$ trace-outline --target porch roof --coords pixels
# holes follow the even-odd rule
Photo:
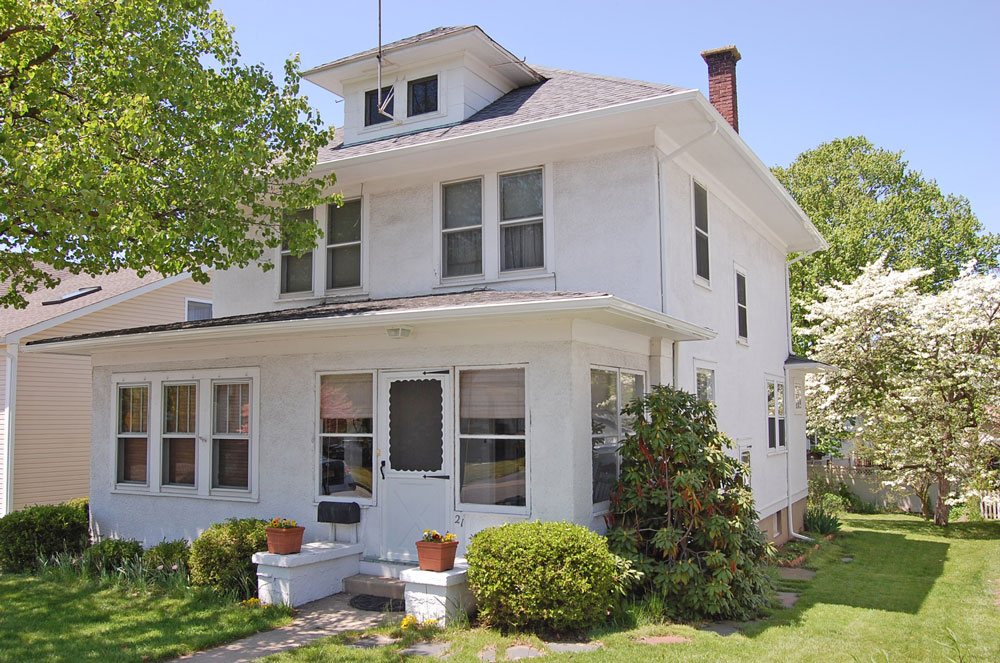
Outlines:
[[[502,316],[526,316],[561,313],[608,322],[637,332],[678,341],[711,339],[716,335],[713,330],[601,293],[510,291],[479,289],[461,292],[374,300],[332,303],[216,318],[208,320],[172,323],[37,340],[25,345],[25,351],[86,355],[116,346],[224,338],[279,335],[294,332],[335,330],[339,328],[382,327],[420,322],[440,322]]]

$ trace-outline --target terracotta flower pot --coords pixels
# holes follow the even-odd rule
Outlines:
[[[267,542],[268,552],[275,554],[294,554],[300,552],[305,528],[300,526],[289,528],[278,528],[266,527]]]
[[[432,542],[418,541],[416,543],[418,554],[419,566],[420,570],[438,571],[437,572],[453,569],[456,552],[458,545],[458,541],[444,542]]]

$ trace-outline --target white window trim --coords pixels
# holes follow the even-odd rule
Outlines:
[[[693,376],[694,380],[693,387],[693,393],[698,397],[698,370],[708,370],[712,371],[712,389],[713,399],[709,400],[717,407],[719,398],[718,389],[718,371],[716,362],[699,358],[693,358]]]
[[[254,367],[245,368],[205,369],[186,371],[156,371],[112,374],[113,402],[110,409],[113,425],[112,447],[113,469],[110,489],[112,494],[137,494],[155,496],[182,497],[228,501],[259,501],[259,456],[260,388],[259,369]],[[248,382],[250,386],[250,404],[251,408],[249,445],[248,489],[212,488],[212,385],[226,382]],[[198,382],[198,396],[196,462],[196,479],[195,488],[162,485],[162,419],[163,385],[170,383],[187,383]],[[117,479],[118,393],[120,387],[142,385],[149,386],[149,409],[147,413],[147,485],[119,483]]]
[[[750,327],[749,316],[749,304],[750,300],[749,289],[749,280],[747,277],[747,270],[737,263],[734,263],[733,292],[736,315],[735,322],[735,338],[737,343],[743,346],[749,346],[749,331]],[[739,311],[741,307],[745,309],[747,318],[747,336],[740,336],[739,329]],[[738,280],[739,276],[743,276],[746,293],[746,305],[740,305],[738,299]]]
[[[313,299],[321,295],[323,281],[317,282],[317,275],[325,276],[325,272],[318,272],[318,246],[314,245],[310,252],[312,256],[312,289],[285,293],[281,290],[282,264],[283,257],[291,253],[279,244],[274,250],[274,261],[276,274],[274,292],[274,301],[293,301]],[[318,224],[317,207],[312,207],[313,222]],[[325,227],[320,225],[321,233],[320,242],[325,243]],[[325,256],[322,261],[325,270]]]
[[[691,246],[692,256],[692,277],[695,284],[711,291],[712,261],[712,231],[713,227],[711,210],[710,189],[695,178],[690,177],[690,214],[692,234],[692,242]],[[708,221],[708,233],[705,233],[708,239],[709,249],[708,257],[709,263],[709,279],[700,276],[697,272],[697,235],[701,232],[696,225],[696,204],[695,199],[696,185],[706,191],[706,214]]]
[[[185,317],[185,321],[191,321],[189,317],[189,312],[188,303],[199,303],[204,304],[213,305],[213,317],[214,315],[214,306],[212,300],[195,298],[185,297],[185,312],[184,310]]]
[[[508,169],[487,171],[475,176],[444,180],[435,183],[432,204],[432,211],[434,218],[435,273],[438,281],[432,288],[439,289],[475,284],[482,285],[512,281],[554,279],[555,274],[554,227],[554,216],[552,167],[551,162]],[[499,176],[537,169],[542,169],[543,203],[543,244],[544,263],[542,267],[502,271],[499,183]],[[482,270],[481,274],[450,277],[443,277],[443,185],[467,181],[481,178],[483,199],[482,216]]]
[[[483,281],[487,273],[487,253],[486,249],[487,239],[487,189],[489,178],[481,175],[437,182],[434,188],[435,194],[432,207],[435,218],[436,239],[434,244],[436,248],[435,254],[436,262],[435,270],[439,277],[439,282],[443,284],[459,284],[467,282],[478,282]],[[444,262],[444,235],[460,232],[467,232],[477,227],[472,225],[463,227],[446,229],[444,225],[444,215],[443,190],[447,186],[476,180],[480,182],[481,203],[480,242],[481,261],[480,273],[448,277],[444,276],[445,267]]]
[[[378,462],[380,451],[378,447],[379,432],[378,381],[377,371],[370,369],[360,369],[356,370],[338,370],[316,371],[314,385],[315,391],[314,408],[315,435],[313,491],[315,504],[322,502],[354,502],[364,506],[377,506],[378,485]],[[321,400],[322,394],[321,387],[322,377],[332,375],[370,375],[372,380],[372,472],[372,498],[367,498],[351,496],[322,495],[319,490],[322,470],[322,443],[324,435],[321,431]]]
[[[112,483],[123,490],[147,493],[151,484],[151,471],[152,439],[150,431],[151,401],[152,385],[145,381],[127,381],[116,382],[113,386],[112,420],[113,424],[112,467]],[[120,389],[134,387],[147,387],[147,429],[144,434],[130,433],[123,433],[119,431],[120,421]],[[119,454],[118,442],[120,438],[142,438],[146,438],[146,481],[142,483],[134,482],[122,482],[118,480]]]
[[[416,70],[398,75],[390,81],[383,79],[383,87],[393,87],[393,118],[384,122],[371,125],[365,125],[366,103],[366,93],[377,89],[377,83],[373,82],[359,89],[360,109],[357,132],[359,136],[366,135],[366,139],[376,139],[394,134],[400,127],[433,121],[448,117],[448,91],[447,70],[439,68],[440,63],[433,68]],[[429,77],[438,76],[438,106],[437,111],[412,116],[408,115],[409,82]]]
[[[368,195],[349,196],[344,196],[343,202],[360,201],[360,239],[356,241],[333,244],[329,244],[327,240],[329,217],[329,204],[323,207],[326,211],[326,217],[321,224],[321,237],[319,241],[323,247],[321,261],[322,284],[323,294],[328,297],[352,296],[367,294],[368,272],[367,268],[368,260],[368,252],[366,248],[368,244]],[[358,245],[360,249],[359,280],[359,285],[339,288],[327,288],[327,280],[329,249]],[[314,253],[314,264],[317,258]]]
[[[454,451],[452,455],[453,467],[452,473],[453,481],[455,512],[467,514],[482,513],[519,515],[525,516],[530,514],[531,500],[531,432],[529,378],[529,365],[521,364],[478,365],[456,366],[454,370],[455,379],[453,383],[454,395],[454,405],[453,409]],[[472,438],[505,439],[524,439],[525,447],[525,506],[511,506],[465,503],[461,501],[461,483],[460,479],[461,459],[461,451],[460,442],[462,437]],[[524,369],[525,427],[525,435],[462,435],[460,431],[460,379],[462,371],[501,370],[504,369]]]
[[[765,374],[764,405],[765,416],[764,421],[764,445],[769,456],[787,453],[787,444],[788,392],[784,377],[772,374]],[[776,447],[772,448],[770,444],[769,431],[767,426],[770,415],[768,410],[767,393],[767,388],[769,383],[782,384],[785,413],[780,419],[775,413],[776,422],[776,426],[780,425],[785,428],[785,445],[780,445],[780,432],[776,427]],[[777,405],[777,395],[776,397],[776,407]]]
[[[496,174],[497,257],[498,271],[498,279],[503,279],[511,277],[521,277],[546,273],[548,261],[548,243],[546,218],[548,209],[551,205],[547,204],[546,177],[548,170],[542,165],[535,165],[530,167],[501,171]],[[502,202],[500,194],[500,181],[503,176],[535,171],[541,170],[542,188],[542,212],[540,216],[506,221],[502,220]],[[541,223],[542,227],[543,251],[543,262],[542,266],[504,270],[503,265],[503,232],[506,227],[532,224]]]
[[[199,436],[202,424],[201,419],[200,404],[202,385],[197,381],[161,381],[160,386],[160,416],[165,417],[165,411],[163,407],[165,389],[169,386],[175,386],[194,385],[196,394],[195,433],[167,433],[164,429],[165,422],[160,421],[160,434],[158,438],[158,445],[161,467],[160,485],[163,492],[192,493],[197,493],[200,471]],[[195,437],[195,476],[194,485],[189,486],[181,484],[169,484],[165,482],[163,475],[163,469],[162,465],[165,452],[165,440],[172,438],[190,438]]]
[[[745,453],[749,458],[746,464],[750,467],[749,480],[747,483],[747,488],[753,489],[753,478],[754,474],[753,469],[753,439],[745,437],[736,439],[734,443],[737,453],[737,460],[743,463],[743,457]]]
[[[797,413],[804,413],[806,404],[805,397],[805,390],[804,379],[800,377],[797,377],[792,379],[792,400],[794,411]],[[802,398],[797,398],[796,389],[801,397]]]
[[[620,411],[622,403],[621,384],[621,374],[640,375],[643,379],[643,391],[640,395],[644,396],[649,393],[648,377],[646,371],[601,365],[590,364],[587,375],[589,386],[592,370],[601,370],[617,373],[616,387],[617,391],[616,399],[619,406],[618,417],[618,426],[619,438],[623,437],[623,433],[621,420],[622,416]],[[595,518],[610,513],[610,500],[605,500],[601,502],[593,503],[592,514]],[[593,494],[593,434],[589,432],[587,437],[590,459],[591,497]],[[588,411],[588,428],[592,413]],[[622,442],[619,441],[619,449]],[[620,464],[618,470],[620,471]]]

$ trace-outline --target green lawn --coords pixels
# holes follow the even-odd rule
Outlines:
[[[819,572],[811,582],[782,583],[784,589],[797,589],[802,597],[791,610],[776,610],[770,619],[748,627],[743,634],[724,637],[682,625],[651,624],[631,629],[605,629],[593,632],[591,637],[604,643],[605,649],[589,654],[551,654],[546,660],[598,661],[815,662],[979,662],[998,663],[1000,656],[1000,524],[956,523],[943,531],[911,515],[848,516],[844,533],[806,562]],[[346,647],[354,636],[343,636],[270,658],[268,662],[315,663],[334,661],[399,661],[399,644],[371,651]],[[479,663],[478,652],[491,644],[500,650],[516,642],[541,643],[532,637],[507,637],[481,629],[451,629],[438,637],[451,641],[449,662]],[[690,643],[650,646],[635,641],[643,635],[675,634],[693,639]],[[848,564],[840,559],[849,555],[855,559]]]
[[[193,590],[171,593],[138,594],[112,588],[100,589],[95,582],[70,577],[58,581],[23,575],[0,574],[0,663],[18,663],[95,662],[122,663],[169,658],[229,641],[290,622],[290,611],[284,608],[252,609],[220,601],[206,591]]]

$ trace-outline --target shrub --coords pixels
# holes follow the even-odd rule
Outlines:
[[[267,549],[265,527],[268,521],[257,519],[233,519],[212,525],[192,543],[190,558],[190,573],[193,584],[209,586],[218,592],[231,595],[238,600],[257,596],[256,565],[251,562],[252,553]]]
[[[476,534],[469,544],[466,556],[469,564],[469,583],[478,601],[480,618],[486,623],[503,628],[542,631],[561,631],[581,629],[605,618],[617,600],[615,589],[616,557],[608,549],[606,540],[585,527],[564,522],[535,522],[512,523],[486,529]]]
[[[840,523],[836,513],[832,513],[819,509],[815,509],[807,508],[804,515],[804,527],[806,531],[812,532],[823,535],[832,534],[840,531]]]
[[[140,542],[129,539],[105,539],[95,544],[83,553],[83,565],[88,571],[100,573],[105,572],[109,573],[122,569],[129,563],[142,558],[143,550]]]
[[[0,518],[0,568],[7,572],[32,572],[38,569],[40,561],[60,553],[79,554],[88,545],[88,519],[79,508],[62,505],[43,505],[29,507]]]
[[[62,505],[78,509],[83,512],[84,516],[89,520],[89,497],[79,497],[63,502]]]
[[[747,467],[725,453],[732,442],[717,430],[713,406],[686,392],[658,385],[650,394],[626,405],[622,412],[632,418],[634,432],[623,441],[621,452],[621,474],[611,501],[609,540],[611,550],[631,560],[643,577],[639,590],[642,595],[661,595],[666,615],[676,619],[749,619],[768,609],[770,582],[764,566],[775,556],[759,527],[752,494],[744,479]]]
[[[187,569],[190,564],[191,548],[186,540],[180,539],[172,541],[163,541],[145,551],[144,558],[147,567],[152,570],[162,570],[166,571],[173,570],[176,565],[178,571]]]

